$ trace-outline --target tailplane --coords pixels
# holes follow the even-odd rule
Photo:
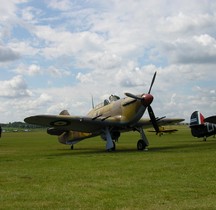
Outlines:
[[[68,111],[66,110],[62,110],[64,111],[61,111],[59,115],[70,115]]]
[[[198,111],[194,111],[191,116],[190,121],[190,127],[201,125],[205,124],[204,123],[204,119],[205,119],[203,115]]]

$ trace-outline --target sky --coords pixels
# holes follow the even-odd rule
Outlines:
[[[151,93],[154,97],[152,107],[157,117],[172,117],[184,118],[188,122],[193,111],[198,110],[206,117],[216,114],[216,87],[215,83],[216,75],[216,1],[208,0],[115,0],[8,0],[0,4],[0,120],[1,124],[16,121],[23,121],[25,117],[40,114],[59,114],[61,110],[67,109],[71,115],[85,115],[92,107],[92,96],[96,105],[113,93],[123,98],[125,92],[139,94],[148,92],[154,72],[157,71],[157,76]],[[146,112],[143,117],[149,117]]]

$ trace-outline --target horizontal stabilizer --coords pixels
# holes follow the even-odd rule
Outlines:
[[[62,110],[64,111],[61,111],[59,115],[70,115],[68,111],[66,110]]]
[[[216,116],[211,116],[206,118],[205,117],[205,122],[207,122],[211,123],[216,124]]]

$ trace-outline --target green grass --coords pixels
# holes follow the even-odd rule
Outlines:
[[[71,152],[70,147],[58,143],[56,137],[48,135],[44,132],[14,133],[3,133],[0,143],[0,209],[60,209],[64,210],[71,209],[120,209],[124,210],[133,209],[148,209],[152,210],[157,209],[215,209],[216,205],[216,181],[215,177],[216,171],[215,163],[216,151],[216,140],[212,136],[205,142],[192,137],[188,128],[182,126],[177,134],[167,134],[162,137],[158,137],[152,133],[147,133],[150,144],[148,152],[141,152],[136,150],[136,144],[140,134],[133,132],[123,134],[116,145],[116,151],[111,153],[105,152],[105,143],[99,137],[86,140],[75,145],[75,149]]]

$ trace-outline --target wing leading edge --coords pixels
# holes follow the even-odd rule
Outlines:
[[[58,115],[35,115],[37,116],[33,116],[25,118],[24,120],[26,123],[40,125],[40,126],[53,127],[58,129],[78,131],[81,132],[85,132],[89,133],[96,132],[108,126],[112,126],[121,128],[126,126],[125,125],[119,122],[119,118],[117,117],[107,118],[106,120],[98,118],[85,117],[81,116],[80,116]],[[164,118],[157,121],[157,122],[159,126],[178,123],[184,121],[184,119],[176,118],[171,119],[171,118]],[[131,127],[143,127],[148,128],[152,127],[152,123],[150,119],[143,119],[143,118],[140,120],[134,125]]]
[[[158,120],[157,121],[158,126],[170,125],[182,122],[183,121],[185,120],[181,118],[162,118]],[[143,118],[134,126],[139,127],[150,128],[152,127],[152,123],[150,119],[143,119]]]
[[[34,124],[47,127],[53,127],[58,129],[79,131],[80,132],[93,132],[98,130],[102,128],[103,127],[101,123],[97,120],[93,120],[92,118],[79,116],[70,116],[52,115],[35,115],[37,116],[32,116],[24,119],[25,122],[30,124]]]

